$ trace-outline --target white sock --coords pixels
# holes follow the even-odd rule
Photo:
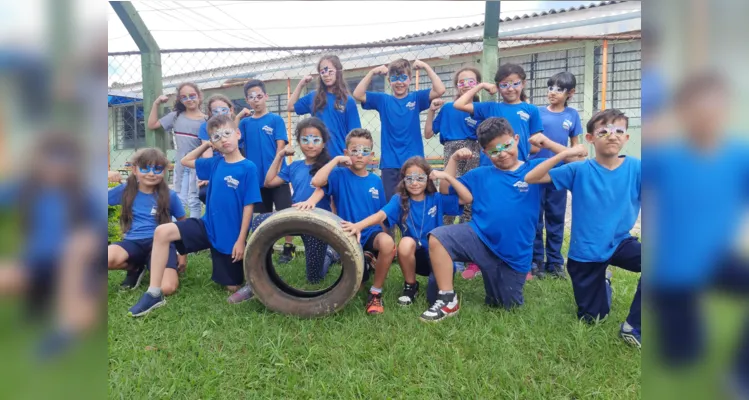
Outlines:
[[[438,294],[454,294],[454,290],[447,291],[439,290]]]
[[[149,287],[147,291],[150,294],[155,297],[158,296],[159,296],[163,293],[162,292],[161,288],[157,287]]]
[[[373,285],[370,289],[370,292],[376,294],[381,294],[382,292],[382,288],[375,288]]]

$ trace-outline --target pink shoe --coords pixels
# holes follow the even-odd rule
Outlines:
[[[478,266],[474,263],[467,263],[465,269],[461,274],[464,279],[469,280],[473,279],[477,276],[481,276],[481,272]]]
[[[534,277],[532,273],[530,272],[529,271],[526,277],[526,281],[529,281],[534,279]]]

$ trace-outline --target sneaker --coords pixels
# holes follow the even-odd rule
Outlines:
[[[450,294],[439,294],[435,303],[431,306],[420,316],[420,320],[426,322],[438,322],[450,316],[457,314],[459,310],[458,298],[456,293],[452,293]]]
[[[251,299],[255,296],[249,285],[246,285],[231,294],[227,299],[228,304],[237,304]]]
[[[128,269],[125,279],[122,282],[120,286],[121,290],[131,290],[137,288],[140,284],[145,274],[146,270],[145,266],[141,266],[134,269]]]
[[[481,276],[481,272],[478,266],[474,263],[468,263],[465,269],[461,274],[464,279],[469,280],[473,279],[478,276]]]
[[[539,268],[537,263],[532,263],[531,268],[532,266],[530,273],[532,276],[532,278],[543,279],[545,278],[545,273]],[[528,280],[530,279],[525,279]]]
[[[564,265],[560,264],[552,264],[547,267],[547,273],[551,275],[553,277],[559,279],[566,279],[567,275],[565,271]]]
[[[639,330],[633,327],[625,328],[625,324],[623,322],[620,328],[620,336],[623,340],[629,344],[638,347],[636,348],[641,348],[641,334]]]
[[[415,297],[417,296],[419,288],[419,283],[417,280],[414,284],[404,283],[404,287],[401,295],[398,299],[398,304],[404,306],[410,305],[415,301]]]
[[[378,294],[370,292],[368,298],[366,305],[366,312],[371,315],[382,314],[384,313],[384,306],[382,298],[382,293]]]
[[[454,271],[462,273],[465,269],[465,263],[461,262],[454,262]]]
[[[134,306],[129,309],[129,316],[134,317],[139,317],[147,314],[153,310],[160,307],[164,306],[166,303],[163,293],[158,296],[154,296],[147,292],[145,292]]]
[[[290,262],[294,257],[295,246],[293,244],[285,243],[283,247],[283,251],[278,260],[279,264],[286,264]]]

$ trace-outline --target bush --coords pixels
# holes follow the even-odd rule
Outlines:
[[[121,207],[119,206],[108,206],[108,243],[110,244],[116,242],[121,241],[122,235],[119,223]],[[113,183],[109,183],[109,188],[116,186],[119,184]]]

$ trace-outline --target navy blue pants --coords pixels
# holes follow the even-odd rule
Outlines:
[[[621,242],[609,260],[602,262],[579,262],[569,258],[567,268],[572,282],[574,295],[578,308],[577,317],[587,322],[594,322],[597,318],[602,319],[608,315],[611,307],[611,289],[605,278],[605,273],[609,264],[637,273],[641,273],[641,243],[633,236]],[[626,321],[636,329],[641,330],[641,282],[638,282],[638,286]]]
[[[541,200],[539,218],[536,230],[536,235],[533,248],[533,259],[537,266],[541,269],[551,270],[550,265],[556,264],[561,265],[565,264],[561,252],[564,233],[564,223],[567,200],[567,189],[557,190],[552,182],[540,185],[540,198]],[[546,232],[546,242],[544,248],[543,232],[545,226]],[[544,265],[544,258],[546,262]]]
[[[400,181],[400,168],[386,168],[381,170],[381,178],[384,190],[385,190],[385,201],[389,202],[390,198],[395,194],[397,185]]]
[[[749,269],[744,262],[734,257],[730,257],[721,264],[713,282],[708,282],[701,288],[668,289],[656,288],[650,291],[648,304],[653,312],[656,337],[660,354],[666,363],[672,366],[680,366],[696,362],[703,356],[706,348],[706,329],[701,310],[701,302],[704,292],[714,290],[746,297],[749,292]],[[742,339],[738,341],[740,347],[736,353],[735,371],[743,386],[749,388],[749,312],[745,316]]]

